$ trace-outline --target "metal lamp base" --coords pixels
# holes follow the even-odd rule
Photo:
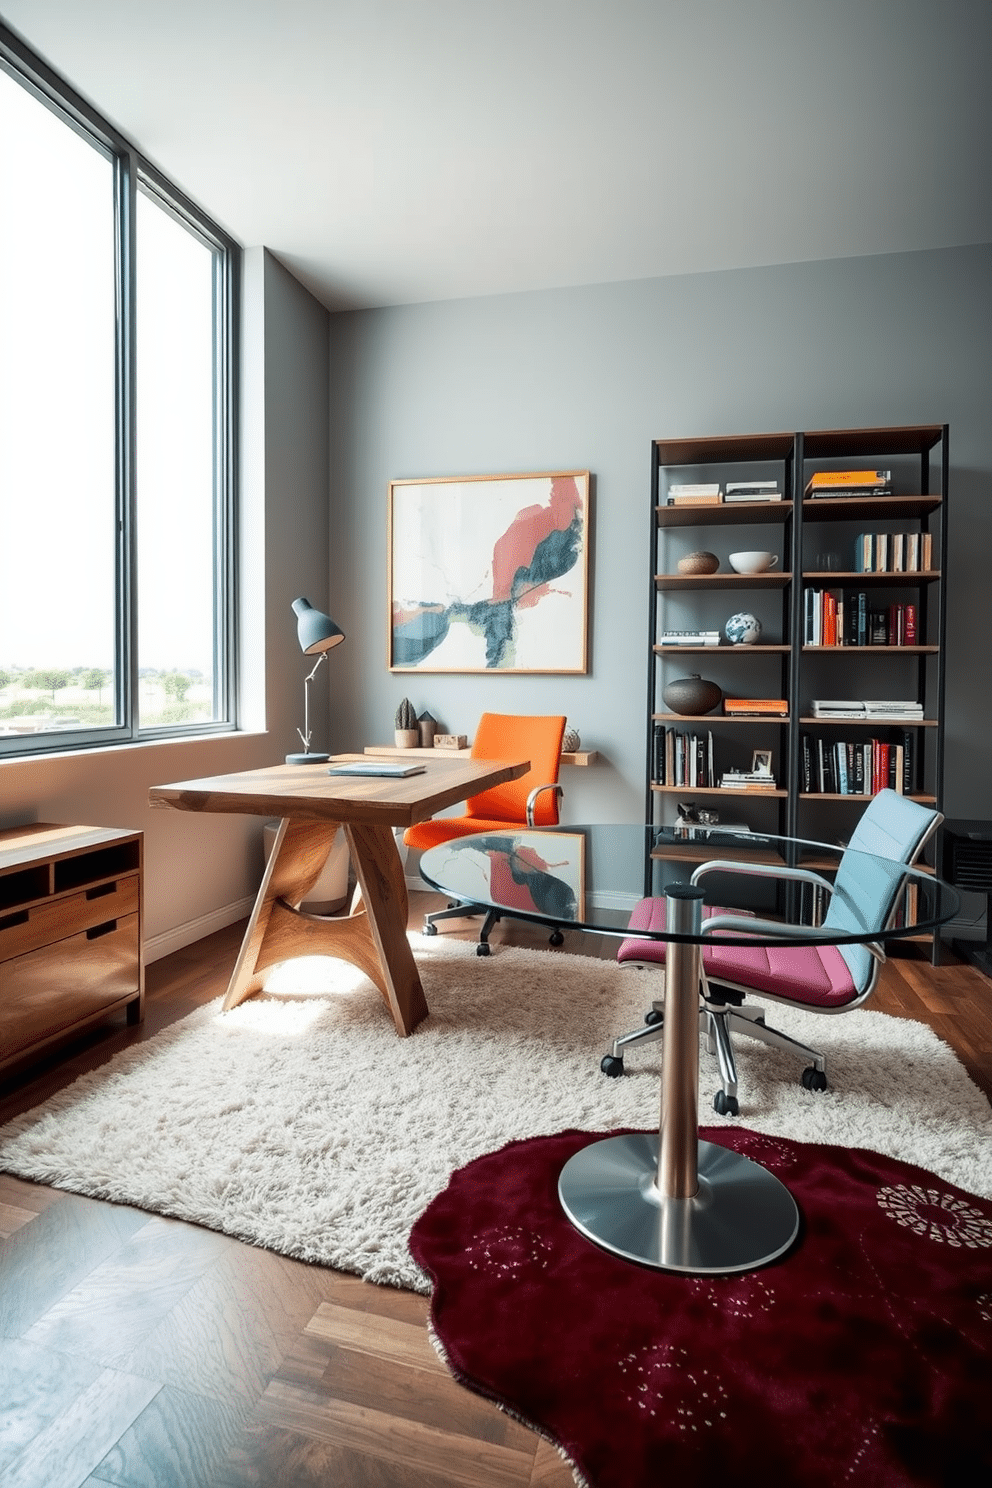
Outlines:
[[[569,1220],[586,1237],[616,1255],[660,1269],[696,1274],[722,1274],[756,1269],[788,1251],[799,1231],[799,1210],[791,1194],[775,1176],[755,1162],[721,1146],[698,1141],[698,1192],[691,1198],[665,1198],[656,1187],[659,1141],[658,1134],[637,1133],[604,1138],[582,1149],[566,1163],[559,1177],[559,1199]]]
[[[329,754],[317,753],[297,753],[293,754],[288,754],[285,758],[285,763],[289,765],[303,765],[327,763],[330,758]]]

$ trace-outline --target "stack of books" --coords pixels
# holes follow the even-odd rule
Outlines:
[[[720,645],[720,630],[665,630],[660,637],[658,644],[665,646],[696,646],[700,645],[713,646]]]
[[[891,489],[891,471],[867,470],[816,471],[804,487],[806,497],[875,496],[889,494]]]
[[[786,699],[759,699],[725,698],[723,702],[724,713],[728,716],[761,716],[785,718],[788,714],[788,703]]]
[[[720,788],[762,792],[770,792],[775,790],[777,786],[775,777],[768,772],[746,771],[738,771],[732,770],[723,772],[720,779]]]
[[[779,502],[783,499],[777,480],[758,480],[754,481],[726,482],[724,501],[728,503],[739,502]]]
[[[865,700],[863,705],[867,717],[881,717],[903,719],[923,719],[923,705],[917,701],[898,699],[894,700]]]
[[[692,483],[672,483],[668,488],[667,505],[696,505],[719,504],[722,499],[719,482],[708,482]]]
[[[817,718],[861,718],[907,720],[922,720],[924,716],[922,704],[914,700],[827,700],[815,699],[812,703],[812,717]]]

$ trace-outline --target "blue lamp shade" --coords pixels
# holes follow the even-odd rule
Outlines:
[[[298,618],[298,637],[301,650],[307,655],[323,653],[346,639],[344,633],[329,616],[312,607],[307,598],[301,597],[293,601],[292,608]]]

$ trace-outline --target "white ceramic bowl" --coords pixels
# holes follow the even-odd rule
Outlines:
[[[733,569],[740,574],[754,574],[766,571],[776,566],[778,562],[778,556],[768,551],[760,551],[755,550],[735,553],[729,555],[729,561]]]

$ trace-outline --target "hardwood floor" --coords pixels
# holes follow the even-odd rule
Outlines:
[[[65,1193],[0,1174],[0,1483],[16,1488],[340,1488],[572,1488],[572,1474],[552,1446],[451,1379],[427,1339],[427,1299],[275,1255],[192,1225]],[[146,1024],[97,1029],[57,1056],[0,1086],[0,1122],[35,1105],[82,1073],[223,992],[244,928],[236,925],[148,967]],[[889,960],[871,1007],[928,1023],[953,1046],[984,1092],[992,1098],[992,982],[959,961],[935,969],[920,960]],[[542,931],[504,921],[492,937],[547,948]],[[613,942],[572,934],[564,950],[611,958]],[[410,922],[416,928],[438,899],[414,894]]]

